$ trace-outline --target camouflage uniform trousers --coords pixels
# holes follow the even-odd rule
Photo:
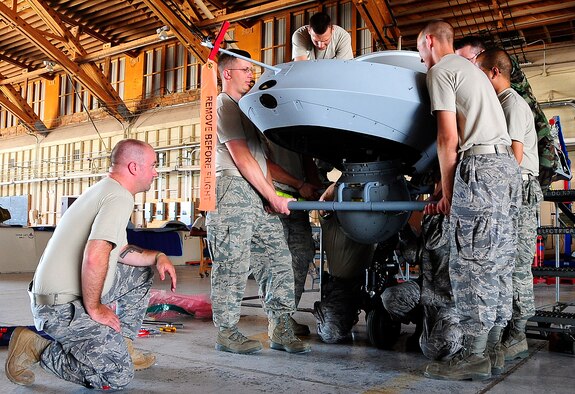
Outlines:
[[[513,305],[512,320],[518,320],[527,319],[535,315],[535,310],[533,288],[533,277],[531,269],[535,253],[537,234],[537,220],[539,209],[539,205],[543,198],[543,195],[537,179],[530,176],[530,179],[523,181],[522,196],[522,204],[520,208],[518,222],[518,239],[517,256],[513,273]]]
[[[512,303],[512,274],[516,257],[517,239],[517,216],[521,201],[521,177],[519,167],[513,156],[506,154],[472,155],[460,161],[456,169],[450,220],[450,253],[449,272],[460,325],[464,335],[478,336],[487,332],[495,325],[504,327],[511,317]]]
[[[463,334],[459,326],[459,320],[455,306],[449,273],[450,244],[449,239],[449,217],[442,215],[427,215],[423,217],[421,234],[423,247],[421,262],[421,269],[423,278],[421,294],[421,303],[423,307],[423,328],[420,340],[420,346],[424,355],[433,360],[440,360],[449,359],[458,352],[462,345]]]
[[[409,323],[412,311],[419,305],[421,292],[419,284],[415,281],[409,280],[390,287],[386,288],[381,297],[383,305],[394,321]]]
[[[294,282],[295,306],[299,305],[300,300],[305,288],[305,284],[310,267],[313,264],[315,255],[315,245],[312,236],[312,231],[309,219],[309,215],[307,211],[292,211],[289,216],[282,215],[280,218],[283,226],[285,236],[292,258],[292,266],[294,274]]]
[[[239,321],[241,304],[250,270],[259,284],[259,294],[269,319],[275,318],[287,313],[291,314],[295,311],[294,296],[294,279],[290,253],[283,232],[282,226],[278,216],[266,212],[261,198],[244,178],[233,176],[219,176],[217,184],[217,209],[207,214],[207,237],[212,255],[211,288],[211,296],[214,325],[221,329],[234,327]]]
[[[132,381],[134,374],[133,364],[123,337],[132,339],[136,337],[147,309],[150,296],[149,291],[152,285],[153,273],[149,267],[132,267],[118,262],[114,283],[109,292],[101,298],[103,304],[115,304],[117,314],[121,323],[121,332],[117,332],[110,327],[94,321],[87,313],[81,299],[65,304],[49,306],[45,305],[32,305],[32,310],[37,330],[43,330],[54,340],[41,355],[40,365],[62,379],[91,388],[102,389],[121,389]]]

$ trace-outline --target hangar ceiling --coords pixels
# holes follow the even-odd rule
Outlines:
[[[47,73],[47,62],[53,62],[53,71],[63,70],[73,75],[106,106],[111,114],[122,121],[129,116],[127,109],[95,64],[96,60],[121,52],[137,54],[138,49],[157,40],[157,30],[163,26],[171,27],[167,34],[173,35],[201,59],[206,59],[208,51],[201,43],[202,38],[208,36],[214,37],[224,21],[237,22],[247,27],[273,12],[302,6],[311,7],[329,4],[333,1],[291,0],[28,0],[1,0],[0,6],[0,104],[11,111],[32,129],[42,131],[43,124],[12,87],[12,83]],[[429,1],[407,0],[352,0],[381,49],[414,49],[417,34],[426,22],[433,19],[445,19],[455,27],[457,37],[473,34],[492,40],[521,57],[531,50],[556,47],[575,47],[575,1],[559,0],[489,0],[479,1],[457,0]]]

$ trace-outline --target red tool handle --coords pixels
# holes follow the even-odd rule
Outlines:
[[[229,21],[225,21],[222,26],[219,33],[218,34],[213,45],[213,47],[208,57],[208,59],[213,61],[215,58],[219,50],[221,42],[223,41],[226,32],[230,25]]]

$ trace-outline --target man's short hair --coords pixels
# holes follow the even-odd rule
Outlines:
[[[478,36],[466,36],[454,42],[454,49],[457,50],[462,48],[466,46],[470,46],[474,48],[476,48],[482,51],[486,49],[485,43],[484,42],[482,38]]]
[[[311,16],[309,23],[310,28],[314,31],[314,33],[319,35],[324,34],[331,25],[331,19],[329,15],[323,12],[315,14]]]
[[[223,70],[229,68],[230,66],[237,58],[229,54],[225,53],[221,53],[218,58],[218,71],[222,74]],[[248,58],[252,58],[251,57],[250,53],[244,50],[232,48],[227,50],[228,51]]]
[[[512,65],[512,61],[510,57],[506,51],[500,48],[492,48],[484,51],[478,56],[476,62],[481,68],[489,70],[493,68],[493,67],[497,67],[501,73],[507,80],[511,80]]]
[[[441,41],[452,45],[454,37],[454,32],[453,28],[449,23],[442,20],[432,20],[423,28],[420,34],[420,37],[424,37],[427,35],[433,35]]]
[[[114,147],[111,153],[110,158],[112,165],[129,162],[130,161],[141,160],[144,156],[146,150],[150,148],[150,145],[146,142],[134,139],[125,139],[118,142]]]

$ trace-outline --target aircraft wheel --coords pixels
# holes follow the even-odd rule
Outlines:
[[[367,331],[370,343],[378,348],[385,349],[391,349],[399,337],[401,328],[401,323],[392,321],[388,312],[382,308],[375,308],[368,313],[367,318]]]

